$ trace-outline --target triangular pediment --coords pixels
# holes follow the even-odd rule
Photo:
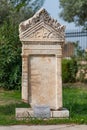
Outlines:
[[[42,9],[36,13],[33,17],[25,21],[20,24],[19,29],[20,34],[19,34],[21,41],[31,41],[40,40],[44,41],[47,40],[60,41],[64,41],[64,33],[65,27],[60,25],[57,21],[50,17],[46,10],[44,9]]]

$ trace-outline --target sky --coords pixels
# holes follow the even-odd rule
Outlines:
[[[43,7],[44,8],[46,9],[51,16],[52,17],[55,19],[57,19],[57,20],[60,24],[65,25],[67,30],[73,29],[77,28],[77,26],[76,28],[74,23],[70,23],[66,22],[61,18],[59,17],[59,13],[61,9],[59,7],[59,0],[45,0]]]

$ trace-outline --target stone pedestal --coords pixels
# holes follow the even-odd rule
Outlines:
[[[61,69],[62,49],[62,44],[63,46],[65,40],[64,33],[65,27],[61,25],[57,21],[50,17],[48,13],[45,9],[41,9],[31,18],[21,23],[19,27],[19,36],[22,43],[22,100],[25,102],[29,103],[33,109],[34,104],[35,105],[47,105],[52,109],[57,110],[62,108],[62,83]],[[55,112],[53,112],[53,115],[55,115]]]
[[[28,120],[26,119],[30,120],[31,119],[35,119],[35,117],[33,109],[29,108],[16,108],[16,119],[19,120],[25,120],[23,119]],[[52,119],[55,118],[69,118],[69,111],[67,109],[64,109],[60,110],[56,110],[58,111],[51,110],[50,120],[52,117]],[[44,117],[44,119],[45,119],[45,118]]]

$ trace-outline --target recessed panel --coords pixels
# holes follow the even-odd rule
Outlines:
[[[37,55],[38,56],[33,55],[29,57],[29,87],[31,100],[31,104],[32,106],[37,104],[37,105],[41,104],[39,105],[49,105],[52,109],[56,104],[56,59],[54,55],[48,56],[50,55],[39,55],[41,56]]]

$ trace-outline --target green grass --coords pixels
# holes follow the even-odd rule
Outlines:
[[[70,85],[67,85],[67,87],[64,87],[63,90],[63,102],[64,104],[62,105],[70,111],[70,118],[68,119],[58,119],[42,120],[34,119],[19,121],[15,120],[15,108],[20,107],[29,107],[29,105],[25,103],[24,104],[21,100],[21,92],[19,91],[8,91],[0,90],[0,125],[4,125],[25,124],[31,125],[32,124],[38,125],[38,124],[42,125],[40,124],[68,124],[72,123],[81,124],[87,124],[87,88],[85,87],[76,87],[76,86],[74,87]]]
[[[21,95],[19,91],[8,91],[0,90],[0,105],[5,105],[13,103],[17,103],[21,101]]]
[[[73,86],[64,88],[63,94],[64,98],[63,103],[64,101],[64,108],[65,106],[68,110],[69,108],[70,114],[70,121],[77,123],[86,123],[87,125],[87,87],[71,87]]]

